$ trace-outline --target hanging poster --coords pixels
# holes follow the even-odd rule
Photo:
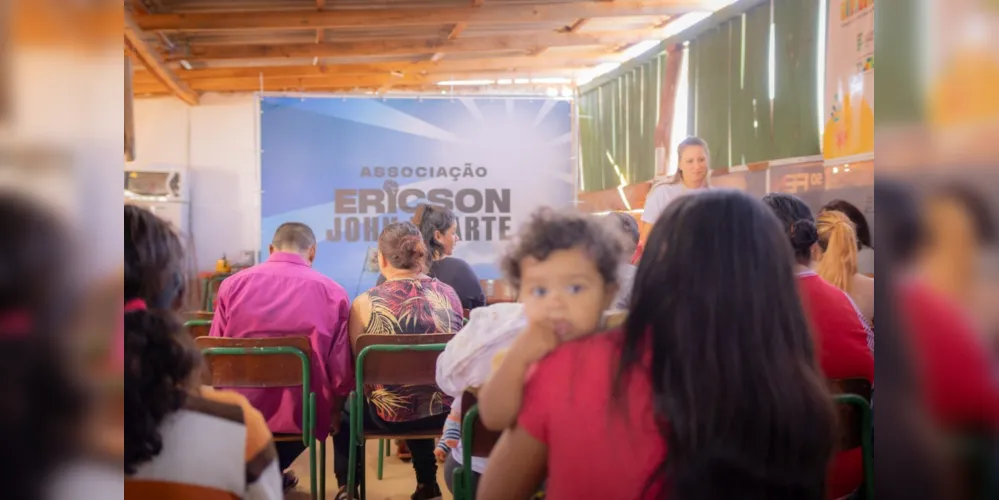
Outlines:
[[[869,154],[874,152],[874,0],[830,0],[828,4],[826,54],[826,75],[825,79],[823,153],[826,160]]]
[[[378,272],[372,264],[381,230],[393,221],[410,220],[420,202],[449,207],[458,217],[457,229],[461,239],[454,254],[470,264],[481,280],[499,278],[498,259],[520,224],[539,206],[567,207],[573,204],[575,193],[571,101],[542,98],[417,98],[265,97],[261,103],[261,247],[265,252],[278,225],[291,221],[306,223],[315,231],[318,242],[314,267],[342,285],[352,297],[374,285]]]

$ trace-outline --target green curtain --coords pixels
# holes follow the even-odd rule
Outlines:
[[[653,179],[655,171],[654,135],[658,116],[658,96],[661,86],[661,75],[665,68],[665,55],[662,54],[579,96],[578,101],[580,135],[581,191],[588,192],[616,188],[622,183],[617,170],[629,185]]]
[[[924,117],[923,83],[919,37],[925,35],[920,27],[922,21],[920,3],[897,0],[878,3],[874,13],[876,38],[875,55],[875,81],[878,88],[891,89],[891,92],[881,92],[877,95],[876,112],[874,117],[875,125],[896,124],[922,121]]]
[[[710,146],[712,168],[721,168],[762,161],[819,154],[817,64],[824,64],[824,56],[817,55],[819,26],[819,0],[771,0],[706,31],[688,44],[688,131],[706,140]],[[616,162],[628,184],[651,180],[655,171],[654,131],[658,118],[658,100],[666,58],[664,54],[581,95],[579,101],[581,135],[582,189],[586,192],[618,187],[620,180],[613,166]],[[769,53],[771,26],[774,32],[774,79],[775,97],[771,102]]]
[[[773,19],[775,34],[775,95],[773,113],[774,148],[771,159],[786,158],[820,154],[818,127],[818,94],[817,65],[820,61],[817,53],[818,45],[819,0],[773,0]]]

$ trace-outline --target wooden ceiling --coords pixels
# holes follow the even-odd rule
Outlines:
[[[295,92],[421,92],[451,90],[439,81],[493,81],[483,86],[503,86],[508,91],[537,91],[541,86],[566,85],[601,63],[622,61],[628,48],[642,41],[661,39],[668,23],[683,13],[712,10],[720,0],[416,0],[127,0],[124,25],[125,51],[134,63],[133,93],[137,96],[172,94],[194,105],[202,92],[290,91]]]

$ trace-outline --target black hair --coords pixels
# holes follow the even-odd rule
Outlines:
[[[763,197],[763,202],[768,205],[783,225],[794,252],[795,260],[800,264],[807,266],[811,260],[811,248],[819,239],[814,217],[809,207],[801,199],[789,194],[781,193],[771,193]]]
[[[871,233],[868,222],[862,211],[854,205],[844,200],[839,199],[835,199],[826,204],[820,211],[837,211],[841,212],[848,217],[853,224],[857,236],[858,250],[860,250],[864,247],[873,248]]]
[[[273,236],[272,245],[279,249],[293,249],[299,252],[305,251],[316,244],[316,238],[314,233],[308,225],[297,222],[287,222],[280,225]]]
[[[421,272],[429,268],[427,264],[428,250],[419,231],[413,223],[405,221],[388,224],[379,236],[378,245],[379,250],[393,268],[397,269]]]
[[[164,419],[181,408],[186,401],[187,387],[200,362],[200,357],[188,335],[182,331],[175,310],[179,305],[184,292],[182,267],[184,255],[180,239],[167,222],[145,209],[130,205],[124,205],[124,243],[124,298],[126,302],[139,299],[146,303],[147,308],[126,312],[124,318],[125,342],[125,409],[124,428],[125,446],[124,469],[126,474],[134,474],[138,466],[152,459],[162,451],[163,443],[159,428]]]
[[[41,205],[21,195],[5,192],[0,194],[0,402],[0,464],[0,480],[4,485],[4,498],[42,499],[50,473],[77,451],[81,440],[81,423],[87,410],[87,389],[76,369],[82,367],[73,354],[73,318],[78,306],[72,270],[73,254],[68,230],[55,215]]]
[[[638,224],[634,217],[627,213],[621,212],[610,212],[609,216],[617,221],[624,232],[634,245],[638,244],[640,237],[640,233]]]
[[[429,260],[438,259],[444,257],[444,247],[436,238],[436,232],[446,233],[457,222],[457,218],[453,211],[441,206],[426,204],[419,204],[411,222],[418,228],[429,250]]]
[[[918,197],[914,191],[904,184],[890,181],[878,181],[875,186],[875,194],[879,207],[879,215],[875,220],[882,248],[887,245],[879,262],[891,262],[896,269],[901,269],[913,261],[926,239],[925,221]]]
[[[617,272],[623,258],[626,247],[624,234],[613,224],[608,224],[592,215],[572,210],[557,211],[549,207],[542,207],[535,211],[529,220],[520,228],[516,237],[501,260],[501,266],[507,279],[515,289],[520,286],[523,259],[529,256],[542,261],[555,251],[581,248],[593,261],[605,282],[609,284],[617,284]]]
[[[682,197],[669,205],[652,230],[636,273],[614,392],[623,395],[622,384],[632,376],[648,377],[653,407],[667,454],[647,485],[647,489],[661,488],[663,497],[682,500],[761,499],[821,499],[824,495],[826,469],[833,450],[835,417],[831,399],[817,363],[810,327],[798,296],[791,252],[779,222],[763,204],[744,193],[730,190],[712,190],[696,196]]]

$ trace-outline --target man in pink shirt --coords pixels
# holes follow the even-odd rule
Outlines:
[[[315,433],[318,439],[325,440],[332,426],[339,429],[339,417],[343,404],[354,385],[353,357],[348,332],[349,298],[343,287],[311,267],[316,251],[316,239],[312,230],[303,223],[283,223],[277,230],[269,247],[270,255],[266,262],[242,271],[223,281],[218,291],[218,301],[210,333],[212,337],[253,338],[304,335],[309,337],[313,353],[311,361],[311,379],[317,402]],[[276,389],[238,389],[265,416],[272,433],[301,433],[302,397],[300,388]],[[302,441],[277,442],[280,467],[284,471],[304,449]]]

